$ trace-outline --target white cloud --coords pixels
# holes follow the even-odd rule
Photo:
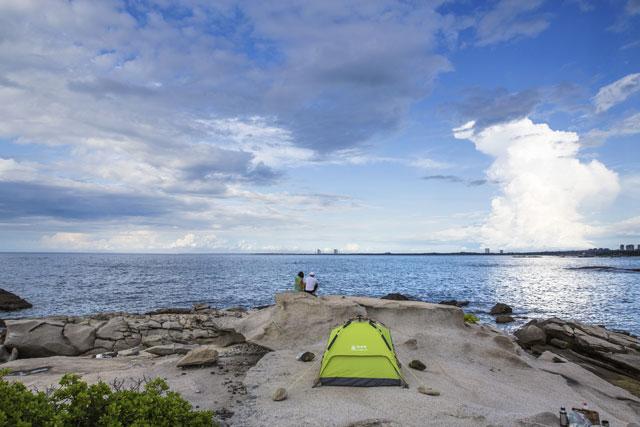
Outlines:
[[[498,183],[503,194],[494,198],[491,203],[492,211],[486,222],[476,230],[481,244],[496,248],[568,248],[589,246],[588,236],[594,228],[586,223],[582,211],[611,201],[620,191],[617,174],[595,159],[585,164],[576,157],[579,150],[578,135],[573,132],[554,131],[546,124],[536,124],[526,118],[510,122],[491,126],[476,133],[469,124],[454,130],[454,135],[458,138],[470,139],[479,151],[496,158],[487,172],[487,178]]]
[[[640,91],[640,73],[634,73],[626,76],[608,85],[602,87],[595,96],[593,99],[597,114],[603,112],[624,101],[634,93]]]
[[[612,124],[609,128],[604,130],[600,129],[593,129],[585,134],[583,143],[586,143],[590,145],[596,145],[612,137],[624,136],[640,134],[640,113],[636,113],[632,115]]]

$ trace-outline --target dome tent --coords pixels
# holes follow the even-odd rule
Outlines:
[[[317,383],[323,385],[368,387],[377,386],[407,386],[405,381],[400,371],[400,364],[396,355],[389,329],[380,322],[359,317],[351,320],[332,330],[322,360],[319,376]]]

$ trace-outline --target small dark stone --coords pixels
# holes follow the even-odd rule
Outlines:
[[[302,353],[301,353],[297,356],[297,360],[304,362],[309,362],[315,359],[315,354],[311,352],[306,351]]]
[[[409,363],[409,367],[416,370],[423,371],[426,369],[426,365],[422,362],[419,360],[413,360]]]
[[[399,293],[390,293],[386,295],[381,297],[380,299],[392,300],[401,301],[409,301],[413,300],[413,299]]]
[[[468,306],[470,302],[466,300],[462,300],[460,301],[453,299],[451,300],[444,300],[439,302],[439,304],[444,305],[448,305],[452,306],[461,307]]]
[[[403,344],[408,348],[411,350],[415,350],[418,348],[417,341],[416,339],[409,339]]]
[[[516,320],[511,316],[509,315],[497,315],[495,321],[499,324],[510,323]]]
[[[501,303],[497,303],[491,308],[490,313],[491,315],[504,314],[508,314],[512,313],[512,309],[509,305]]]

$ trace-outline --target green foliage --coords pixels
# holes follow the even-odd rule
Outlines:
[[[60,382],[60,387],[48,395],[42,392],[31,392],[22,383],[5,381],[2,377],[9,371],[0,371],[0,427],[127,427],[164,427],[177,426],[214,427],[212,411],[193,411],[191,405],[176,392],[171,392],[165,380],[158,378],[147,383],[143,391],[131,390],[113,390],[103,382],[89,385],[74,374],[64,375]]]
[[[479,319],[478,317],[473,314],[469,313],[465,313],[464,316],[464,322],[474,324],[478,323]]]

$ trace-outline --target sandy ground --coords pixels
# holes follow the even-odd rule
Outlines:
[[[242,426],[557,426],[559,406],[578,407],[585,401],[613,426],[640,427],[640,400],[622,389],[614,386],[573,363],[553,363],[536,359],[519,349],[508,336],[490,327],[463,324],[461,310],[451,307],[411,302],[384,301],[367,298],[326,297],[318,299],[304,295],[278,295],[276,306],[253,313],[229,323],[253,342],[274,350],[262,357],[244,344],[222,349],[219,366],[184,371],[174,366],[178,356],[155,358],[144,356],[102,360],[60,357],[14,361],[4,366],[15,369],[52,365],[50,372],[20,378],[24,383],[41,389],[57,381],[64,371],[80,372],[89,381],[162,376],[168,379],[170,386],[199,408],[218,410],[228,424]],[[390,328],[409,388],[389,387],[370,388],[328,387],[312,388],[326,340],[331,327],[359,313],[384,322]],[[288,399],[275,403],[270,397],[277,387],[287,388]],[[317,354],[315,362],[297,362],[296,354],[306,350]],[[417,392],[419,384],[441,391],[441,396],[428,396]],[[422,372],[407,367],[412,358],[426,363],[427,370]],[[409,339],[417,340],[417,348],[404,344]]]

